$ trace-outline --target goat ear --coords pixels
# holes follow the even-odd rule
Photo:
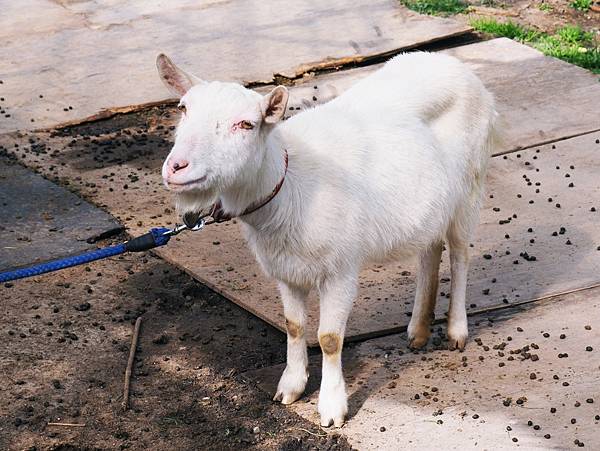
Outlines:
[[[276,86],[270,93],[263,97],[261,104],[261,109],[263,114],[263,118],[266,123],[275,123],[282,119],[285,113],[289,95],[288,90],[283,86]]]
[[[176,66],[166,55],[161,53],[157,56],[156,63],[160,78],[171,93],[179,97],[181,97],[193,86],[202,82],[202,80],[192,75],[187,73]]]

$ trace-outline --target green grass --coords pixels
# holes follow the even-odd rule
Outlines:
[[[499,2],[496,0],[480,0],[481,7],[482,6],[489,7],[502,8],[506,5],[503,4],[505,3]]]
[[[549,12],[553,10],[553,6],[547,3],[543,2],[538,4],[538,9],[545,12]]]
[[[496,36],[506,37],[532,46],[546,55],[555,57],[590,70],[596,73],[600,73],[600,49],[592,34],[584,31],[578,26],[567,25],[559,29],[553,35],[529,29],[513,22],[502,23],[492,19],[476,19],[471,22],[471,26],[478,31]]]
[[[493,19],[487,19],[475,19],[471,21],[471,26],[476,30],[485,33],[497,36],[505,37],[522,42],[530,42],[537,38],[540,33],[538,32],[524,27],[511,21],[507,22],[499,22]]]
[[[583,11],[587,11],[591,8],[592,0],[573,0],[570,4],[571,7],[578,10]]]
[[[445,16],[461,13],[467,10],[468,6],[463,0],[400,0],[403,5],[410,9],[422,14],[432,15]]]

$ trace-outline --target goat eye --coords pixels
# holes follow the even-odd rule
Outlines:
[[[179,104],[177,108],[183,113],[186,113],[186,106],[183,104]]]
[[[251,122],[247,121],[242,121],[238,123],[239,127],[246,130],[250,130],[254,128],[254,126]]]

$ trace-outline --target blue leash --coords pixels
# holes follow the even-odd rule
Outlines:
[[[153,228],[147,233],[123,243],[73,256],[10,271],[0,273],[0,283],[34,276],[67,268],[118,255],[128,252],[141,252],[165,245],[169,242],[170,238],[184,230],[190,230],[194,231],[202,229],[205,224],[204,219],[200,219],[194,226],[178,225],[173,229],[163,228]]]

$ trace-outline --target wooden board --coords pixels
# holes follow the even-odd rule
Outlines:
[[[294,77],[315,69],[346,64],[410,48],[467,32],[471,28],[453,20],[419,15],[401,6],[397,0],[338,0],[323,2],[300,0],[286,3],[284,7],[278,1],[244,0],[180,0],[176,1],[130,0],[125,3],[114,0],[79,1],[27,0],[0,0],[0,37],[3,46],[0,61],[0,96],[6,98],[0,105],[4,111],[0,116],[0,132],[21,129],[37,129],[101,114],[103,110],[127,110],[130,106],[165,101],[170,96],[157,77],[154,61],[160,50],[170,54],[176,62],[207,80],[231,80],[241,82],[271,82],[275,74]]]
[[[474,254],[469,295],[474,310],[502,306],[504,294],[510,303],[528,300],[598,282],[598,253],[592,252],[599,243],[593,223],[598,218],[585,211],[598,195],[593,176],[598,164],[597,134],[559,142],[555,151],[549,146],[542,148],[543,159],[531,149],[518,158],[513,154],[507,160],[497,159],[491,170],[491,188],[496,197],[488,200]],[[162,126],[174,124],[176,113],[161,111],[139,118],[143,125],[120,132],[97,135],[98,131],[92,126],[79,128],[80,134],[71,145],[72,136],[51,136],[45,132],[34,135],[53,149],[52,153],[27,152],[27,136],[4,136],[5,146],[26,164],[37,168],[49,176],[69,181],[74,189],[112,213],[135,234],[145,232],[150,226],[167,225],[175,221],[171,198],[161,185],[160,166],[170,147],[170,132]],[[161,255],[244,308],[283,330],[284,324],[282,312],[275,286],[262,275],[235,224],[212,225],[200,233],[180,235],[161,251]],[[527,77],[529,61],[520,59],[510,71],[516,73],[514,83],[505,82],[494,88],[511,134],[508,139],[527,147],[535,146],[550,136],[554,139],[566,138],[578,130],[568,116],[572,114],[570,99],[557,97],[553,90],[535,92],[537,103],[531,103],[532,84]],[[414,279],[410,265],[396,265],[367,269],[363,274],[361,294],[349,323],[348,336],[350,340],[401,330],[407,323],[412,301]],[[461,49],[461,57],[478,65],[483,81],[491,85],[496,76],[494,61],[499,59],[498,53],[510,50],[515,56],[531,54],[531,63],[540,64],[538,57],[547,65],[546,77],[557,73],[556,86],[571,73],[573,96],[584,89],[588,98],[599,98],[600,84],[589,85],[589,74],[576,67],[557,62],[511,41],[501,39],[467,46]],[[319,92],[317,101],[324,101],[333,84],[318,77],[292,90],[293,106],[311,104],[313,98],[306,93]],[[540,167],[539,178],[533,176],[531,181],[542,183],[539,194],[531,193],[531,187],[522,186],[522,170],[530,171],[534,167]],[[551,170],[557,160],[563,169],[574,163],[578,170],[573,174],[576,188],[570,189],[561,177],[565,174]],[[540,133],[535,121],[528,121],[529,128],[522,125],[525,109],[532,118],[551,122],[552,133]],[[315,344],[318,307],[314,300],[311,309],[311,343]],[[537,257],[539,261],[511,264],[523,249]],[[565,226],[574,245],[564,246],[567,236],[552,239],[549,234]],[[497,220],[518,213],[518,219],[500,227]],[[543,201],[551,196],[564,207],[558,210]],[[590,129],[592,124],[585,113],[577,116]],[[512,256],[502,257],[493,253],[503,251],[510,246]],[[483,64],[483,53],[488,53],[491,63]],[[483,253],[493,254],[493,260],[483,260]],[[22,143],[21,149],[14,151],[14,140]],[[443,314],[445,298],[440,303],[439,315]],[[535,205],[528,204],[530,194],[534,195]],[[533,165],[524,166],[525,155]],[[548,245],[545,256],[538,250]],[[564,133],[560,132],[560,121],[565,124]],[[551,112],[545,105],[555,102]],[[534,234],[527,233],[528,227],[534,227]],[[491,289],[488,295],[481,294],[485,288]],[[440,290],[448,292],[446,281]],[[502,238],[508,231],[511,240]],[[411,275],[402,275],[402,271],[411,271]],[[581,217],[569,216],[581,212]],[[97,144],[90,143],[90,135]]]
[[[344,370],[349,398],[349,420],[342,430],[330,430],[343,434],[357,450],[431,449],[431,437],[443,437],[445,450],[503,450],[520,448],[529,450],[574,449],[576,439],[586,444],[584,449],[600,449],[598,397],[600,338],[594,319],[600,316],[600,289],[593,289],[522,308],[505,309],[492,315],[476,315],[470,319],[471,339],[464,352],[433,350],[421,355],[408,352],[406,337],[396,335],[367,341],[344,351]],[[321,433],[316,408],[320,380],[320,354],[309,358],[310,375],[306,395],[288,408],[314,423],[313,433]],[[273,395],[284,364],[243,373],[246,379],[257,381],[268,397]],[[524,351],[537,357],[523,359]]]
[[[0,157],[0,271],[62,257],[97,247],[86,241],[104,234],[118,233],[122,228],[109,214],[82,200],[72,193],[46,180],[39,175],[13,162]]]
[[[548,145],[494,158],[489,171],[488,192],[494,197],[487,199],[471,254],[471,266],[467,296],[470,311],[479,311],[528,301],[600,284],[600,179],[596,176],[600,168],[600,132],[559,142],[555,145]],[[181,244],[161,250],[161,255],[169,261],[181,265],[191,273],[248,310],[284,331],[284,319],[275,284],[262,276],[242,239],[231,224],[204,231],[202,237],[184,236]],[[361,273],[359,296],[355,303],[346,332],[348,340],[357,340],[404,330],[410,319],[414,294],[414,264],[406,262],[368,268]],[[450,289],[447,252],[443,252],[440,293],[436,314],[439,319],[444,317],[448,302],[446,296]],[[309,302],[309,343],[317,345],[318,303],[314,295]],[[525,252],[537,260],[529,261],[519,255]],[[220,241],[222,246],[208,246],[212,241]],[[510,223],[498,224],[510,218]]]

